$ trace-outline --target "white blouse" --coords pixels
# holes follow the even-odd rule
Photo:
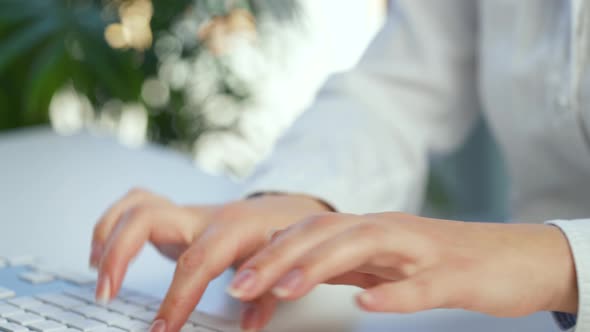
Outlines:
[[[245,192],[274,191],[305,193],[323,199],[342,212],[359,213],[394,211],[418,212],[423,201],[429,155],[450,152],[462,142],[480,112],[486,117],[505,157],[511,178],[511,196],[513,220],[520,222],[553,222],[564,231],[570,241],[578,273],[580,297],[577,331],[590,331],[590,70],[588,54],[590,45],[590,16],[584,0],[453,0],[439,1],[397,0],[392,3],[388,22],[355,70],[332,78],[322,91],[313,107],[302,116],[280,142],[272,155],[246,184]]]

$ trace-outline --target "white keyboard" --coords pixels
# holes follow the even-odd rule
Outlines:
[[[33,259],[26,257],[18,258],[0,258],[0,332],[138,332],[147,331],[160,305],[160,299],[131,290],[123,289],[117,299],[104,306],[95,303],[94,294],[95,279],[91,277],[69,272],[57,271],[35,265]],[[230,322],[195,310],[181,332],[227,332],[240,331],[236,322]]]

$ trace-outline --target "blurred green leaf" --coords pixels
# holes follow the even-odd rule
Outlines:
[[[56,17],[48,16],[38,21],[35,22],[23,30],[16,33],[12,36],[3,41],[0,45],[0,72],[7,66],[10,65],[13,60],[18,57],[34,48],[38,43],[42,42],[45,38],[54,33],[60,28],[60,22]]]
[[[28,125],[48,123],[48,107],[54,94],[66,84],[72,84],[76,91],[85,94],[99,112],[105,102],[115,99],[125,102],[139,102],[144,79],[158,76],[158,59],[153,48],[143,51],[113,49],[107,43],[104,36],[106,26],[118,20],[116,8],[107,4],[112,0],[0,0],[0,130]],[[238,0],[231,2],[216,0],[152,0],[154,9],[151,24],[154,38],[171,32],[176,22],[187,13],[187,9],[192,8],[201,14],[202,19],[218,15],[225,15],[237,8],[245,8],[257,15],[290,15],[297,0]],[[151,137],[162,143],[169,143],[181,140],[192,141],[208,128],[201,115],[186,115],[184,94],[173,94],[168,107],[150,113],[149,124]],[[232,84],[223,80],[219,83],[224,93],[240,100],[248,98],[247,89],[236,89],[236,79],[232,77]],[[205,46],[199,42],[194,48],[183,50],[183,55],[198,56]]]
[[[56,89],[64,85],[68,79],[68,74],[67,67],[68,59],[65,47],[62,40],[56,40],[48,47],[35,59],[29,75],[25,95],[26,99],[22,102],[26,105],[24,120],[28,123],[33,123],[47,121],[47,110],[51,99]]]

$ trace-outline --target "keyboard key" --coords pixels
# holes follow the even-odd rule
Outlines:
[[[214,328],[218,326],[222,323],[227,324],[228,321],[218,317],[211,316],[201,312],[194,311],[187,320],[197,326],[205,327],[210,328]]]
[[[28,309],[32,308],[36,306],[39,306],[44,304],[43,302],[39,300],[29,296],[25,296],[27,297],[19,297],[7,300],[6,302],[10,304],[14,305],[23,309]]]
[[[44,318],[40,316],[30,313],[18,313],[20,314],[16,314],[6,317],[8,321],[22,325],[29,325],[29,324],[44,320]]]
[[[42,301],[67,309],[83,306],[87,305],[87,303],[83,301],[69,297],[63,294],[54,293],[50,294],[46,294],[34,296],[38,299]]]
[[[28,330],[27,328],[13,323],[7,322],[2,322],[4,323],[0,323],[0,331],[5,332],[28,332]]]
[[[147,310],[149,311],[138,312],[130,314],[131,317],[137,320],[142,321],[147,323],[151,323],[155,317],[157,313],[156,311],[151,311]]]
[[[154,304],[162,302],[161,301],[161,300],[155,297],[150,296],[141,294],[134,294],[136,295],[125,296],[121,296],[121,299],[126,302],[137,305],[147,307]]]
[[[31,330],[39,332],[54,332],[63,330],[67,329],[67,326],[58,323],[53,321],[45,320],[44,321],[40,321],[35,323],[29,324],[28,326]]]
[[[100,328],[104,328],[105,326],[106,325],[102,323],[94,320],[88,319],[82,319],[84,320],[71,321],[67,323],[67,325],[75,329],[77,329],[83,331],[91,331]]]
[[[0,304],[0,317],[6,317],[15,314],[21,313],[23,312],[22,309],[19,308],[15,306],[7,304]]]
[[[100,328],[105,326],[105,324],[94,320],[88,319],[81,315],[70,312],[62,312],[60,313],[53,314],[48,317],[49,318],[56,321],[78,330],[85,331],[90,331],[95,329]]]
[[[195,326],[189,323],[190,324],[186,324],[180,331],[181,332],[222,332],[221,330],[213,329],[201,326]]]
[[[159,311],[159,310],[161,306],[161,301],[160,303],[157,303],[147,306],[148,311],[149,310],[155,311]]]
[[[25,272],[21,274],[20,273],[19,278],[32,284],[42,284],[51,282],[55,280],[54,276],[50,274],[42,272]]]
[[[127,320],[128,318],[118,313],[111,312],[105,311],[97,311],[86,316],[88,317],[104,323],[108,325],[112,325],[117,322]]]
[[[82,288],[74,288],[64,291],[64,295],[89,303],[95,303],[95,293],[93,290]]]
[[[118,299],[116,299],[103,307],[105,308],[112,311],[127,315],[138,312],[145,311],[145,308],[134,304],[128,303],[126,303]]]
[[[107,312],[108,312],[108,310],[98,307],[95,305],[90,304],[88,305],[82,306],[74,308],[71,309],[71,311],[81,315],[89,317],[98,310],[103,310]]]
[[[44,305],[37,306],[27,309],[27,311],[28,311],[41,316],[46,317],[49,315],[64,311],[63,310],[63,309],[59,307],[47,304],[42,304]]]
[[[217,329],[201,326],[197,326],[194,332],[222,332],[222,331]]]
[[[119,291],[119,296],[122,297],[127,297],[139,294],[141,294],[136,291],[125,288],[124,288]]]
[[[197,331],[197,327],[189,323],[190,324],[186,324],[181,328],[180,332],[195,332]]]
[[[0,287],[0,300],[5,299],[11,298],[15,296],[17,294],[12,290],[4,287]]]
[[[48,314],[47,318],[58,322],[63,324],[67,324],[67,322],[82,319],[87,319],[83,316],[72,312],[65,311],[61,311],[63,312],[51,313],[53,314]]]
[[[24,256],[20,256],[8,257],[6,258],[10,266],[21,266],[34,265],[34,264],[36,260],[33,256],[25,255]]]
[[[119,328],[108,326],[105,327],[100,328],[93,330],[91,331],[93,332],[125,332]]]
[[[127,320],[122,320],[113,324],[110,324],[125,331],[131,332],[135,332],[148,331],[150,326],[150,325],[144,322],[136,320],[126,319]]]
[[[70,271],[66,271],[64,272],[60,272],[57,274],[59,278],[74,284],[81,286],[93,284],[95,284],[97,280],[97,277],[93,275],[76,272]]]

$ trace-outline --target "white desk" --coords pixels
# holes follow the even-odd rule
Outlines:
[[[111,140],[86,135],[64,138],[55,135],[43,128],[0,135],[0,253],[9,255],[30,253],[50,262],[80,271],[87,271],[87,260],[90,234],[95,221],[108,205],[127,191],[130,187],[141,186],[168,196],[179,202],[218,202],[233,198],[236,187],[227,180],[206,176],[196,169],[190,161],[174,153],[152,146],[141,150],[130,150],[119,146]],[[411,315],[382,315],[364,314],[355,308],[351,295],[357,291],[348,287],[323,286],[298,303],[282,306],[268,330],[272,332],[310,331],[325,332],[339,331],[356,332],[398,331],[427,332],[435,331],[448,332],[510,332],[551,332],[557,330],[548,314],[542,313],[520,319],[497,319],[477,314],[444,310]],[[160,296],[164,295],[173,272],[174,265],[162,258],[151,248],[146,248],[131,268],[125,286]],[[231,276],[227,273],[211,284],[199,308],[205,311],[228,317],[236,317],[240,305],[222,292]]]

